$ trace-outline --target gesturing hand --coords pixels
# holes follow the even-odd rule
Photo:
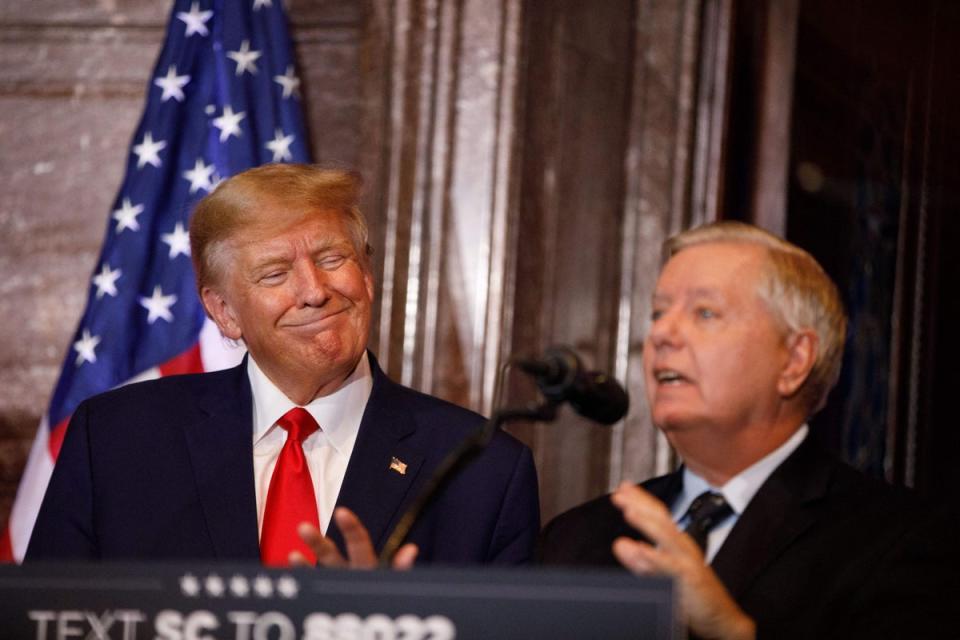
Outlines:
[[[317,527],[305,522],[299,526],[298,533],[301,538],[316,555],[318,566],[337,568],[366,569],[377,568],[378,558],[367,530],[356,515],[347,508],[339,507],[334,512],[333,517],[343,536],[348,557],[343,557],[334,542],[322,534]],[[392,569],[405,570],[412,567],[419,549],[413,544],[406,544],[397,551],[392,562]],[[307,558],[297,550],[290,554],[289,561],[292,566],[310,566]]]
[[[653,544],[622,537],[614,541],[613,553],[626,568],[637,574],[661,573],[675,577],[679,586],[681,606],[686,623],[693,632],[702,637],[729,639],[751,639],[755,637],[755,624],[740,608],[705,561],[703,554],[693,539],[678,528],[665,505],[653,496],[635,485],[623,482],[612,495],[611,500],[622,512],[626,522],[644,534]]]

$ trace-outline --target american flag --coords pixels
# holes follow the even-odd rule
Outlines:
[[[177,0],[170,15],[165,41],[148,87],[145,111],[130,147],[125,177],[108,220],[102,251],[93,275],[86,306],[65,361],[48,410],[39,427],[0,546],[0,559],[21,561],[72,412],[87,397],[130,382],[167,375],[218,369],[237,363],[243,350],[229,347],[205,316],[194,286],[187,229],[190,210],[220,179],[267,162],[307,162],[308,152],[289,35],[281,0]]]

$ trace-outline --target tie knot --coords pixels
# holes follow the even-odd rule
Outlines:
[[[301,407],[294,407],[282,416],[277,422],[280,427],[287,431],[290,437],[301,443],[319,428],[318,424],[311,414]]]
[[[687,514],[691,522],[703,523],[707,529],[711,528],[721,520],[732,513],[732,509],[721,493],[706,491],[695,498],[688,509]]]
[[[702,549],[706,549],[707,536],[711,529],[731,514],[733,510],[721,494],[707,491],[697,497],[691,504],[686,515],[690,519],[685,530]]]

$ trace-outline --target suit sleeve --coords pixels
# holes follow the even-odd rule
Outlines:
[[[52,559],[94,559],[98,557],[96,538],[93,521],[93,495],[90,450],[88,436],[89,405],[85,401],[78,408],[71,419],[37,518],[25,556],[25,561]]]
[[[515,463],[505,491],[491,541],[487,562],[501,564],[523,564],[532,561],[534,546],[540,529],[538,482],[531,452],[527,447],[522,447]]]
[[[956,594],[960,593],[960,580],[957,569],[960,565],[960,554],[957,550],[957,541],[960,536],[960,518],[951,510],[943,509],[924,514],[911,522],[905,534],[892,544],[883,557],[876,558],[851,600],[834,619],[840,621],[833,629],[821,629],[821,637],[842,639],[893,638],[930,639],[946,637],[946,630],[956,627]]]

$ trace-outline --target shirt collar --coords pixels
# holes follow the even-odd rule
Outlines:
[[[352,447],[368,400],[373,386],[373,380],[368,355],[365,351],[354,370],[337,390],[330,394],[316,398],[304,407],[316,420],[323,435],[332,447],[340,453]],[[255,444],[271,432],[279,418],[298,405],[292,401],[271,381],[250,355],[247,362],[247,373],[250,381],[253,400],[254,425],[253,440]]]
[[[753,497],[774,470],[799,447],[809,432],[808,426],[804,423],[795,433],[776,449],[730,479],[721,487],[715,487],[685,466],[683,470],[683,489],[671,509],[675,521],[679,521],[687,511],[693,500],[702,493],[708,490],[721,493],[736,515],[742,514]]]

